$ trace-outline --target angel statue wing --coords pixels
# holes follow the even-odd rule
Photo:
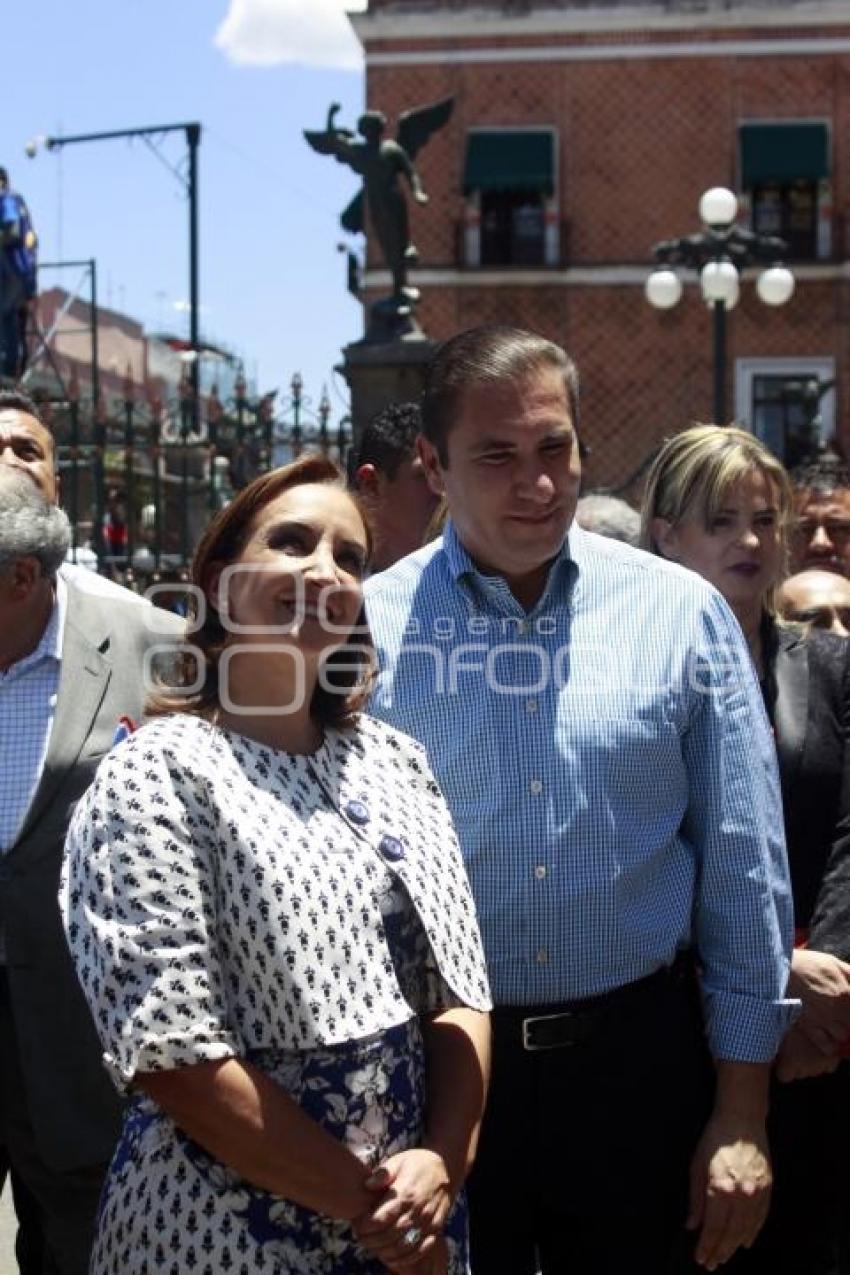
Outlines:
[[[323,131],[303,130],[303,135],[312,149],[321,154],[336,155],[339,148],[339,141],[352,141],[356,135],[349,130],[345,129],[337,129],[332,132],[328,130]]]
[[[454,97],[448,97],[431,105],[413,108],[402,113],[398,119],[396,139],[412,162],[428,142],[432,135],[438,131],[448,122],[454,107]]]
[[[348,129],[338,127],[334,121],[341,108],[339,103],[334,103],[329,107],[326,126],[323,131],[313,130],[303,130],[304,137],[313,150],[321,154],[337,155],[340,142],[354,140],[355,134]]]

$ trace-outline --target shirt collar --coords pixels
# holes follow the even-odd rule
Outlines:
[[[576,579],[581,573],[583,563],[586,559],[586,546],[584,534],[573,521],[558,553],[552,561],[546,587],[538,605],[544,605],[556,580],[564,577],[574,585]],[[453,579],[460,585],[473,585],[486,590],[493,580],[478,569],[461,541],[452,520],[447,519],[443,534],[442,547],[445,558]]]
[[[457,581],[470,574],[478,574],[475,565],[458,537],[453,521],[449,517],[444,526],[442,545],[443,551],[453,578]]]
[[[63,651],[64,635],[68,603],[68,595],[67,586],[60,573],[57,573],[55,583],[56,599],[50,621],[48,625],[48,632],[55,623],[51,639],[51,645],[47,653],[57,660],[61,661]]]

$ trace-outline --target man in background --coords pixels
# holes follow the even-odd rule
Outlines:
[[[588,531],[637,547],[640,537],[640,516],[628,503],[620,498],[602,493],[590,492],[580,498],[577,504],[575,516],[577,524]]]
[[[72,536],[67,517],[57,505],[53,441],[32,404],[20,395],[0,395],[0,1165],[7,1165],[34,1203],[25,1220],[24,1248],[44,1250],[44,1268],[53,1275],[86,1275],[100,1185],[118,1133],[120,1105],[100,1062],[100,1046],[68,955],[56,898],[64,838],[71,812],[117,733],[141,719],[149,681],[151,648],[174,640],[182,625],[112,584],[108,598],[78,586],[77,577],[88,583],[89,572],[69,573],[64,560]]]
[[[26,320],[29,306],[36,294],[37,280],[37,239],[26,203],[21,195],[10,189],[8,174],[5,168],[0,167],[0,374],[12,379],[20,378],[27,364]]]
[[[779,590],[777,601],[780,613],[784,619],[801,623],[846,637],[850,636],[850,580],[831,571],[813,569],[804,571],[786,579]]]
[[[373,573],[385,570],[400,558],[420,547],[438,502],[431,490],[416,450],[416,440],[421,428],[421,416],[418,404],[412,403],[390,404],[366,426],[352,460],[350,469],[352,482],[367,511],[375,539],[375,549],[372,562]]]
[[[49,503],[58,504],[60,499],[60,481],[55,443],[36,403],[21,390],[0,390],[0,464],[21,469],[39,489]],[[97,573],[97,560],[94,553],[69,548],[69,556],[59,569],[62,577],[84,591],[125,601],[146,602],[140,595]],[[86,565],[80,561],[84,556]]]
[[[811,569],[831,571],[850,578],[850,469],[836,453],[827,453],[809,464],[791,473],[795,488],[796,524],[792,541],[792,571],[796,573]]]

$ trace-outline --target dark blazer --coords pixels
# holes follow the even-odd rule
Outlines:
[[[39,1152],[49,1166],[61,1172],[105,1162],[111,1155],[119,1128],[120,1104],[101,1063],[101,1049],[68,952],[56,898],[65,836],[72,809],[90,782],[97,764],[111,746],[120,715],[141,719],[145,696],[142,673],[145,650],[170,639],[150,629],[150,608],[137,602],[85,593],[68,583],[68,600],[57,702],[43,773],[16,841],[0,857],[0,923],[3,928],[10,995],[29,1108]],[[182,628],[178,619],[158,610],[156,618],[176,635]]]
[[[806,635],[796,626],[776,626],[772,632],[772,653],[769,659],[774,684],[767,703],[774,723],[784,806],[786,832],[797,926],[810,929],[809,946],[850,959],[850,641],[836,635],[815,631]]]

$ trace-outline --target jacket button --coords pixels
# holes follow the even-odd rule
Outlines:
[[[379,851],[388,861],[395,862],[405,858],[405,849],[401,841],[397,838],[390,835],[383,835],[379,843]]]
[[[367,807],[361,802],[354,800],[347,802],[345,808],[345,812],[354,824],[362,826],[369,822],[370,816]]]

